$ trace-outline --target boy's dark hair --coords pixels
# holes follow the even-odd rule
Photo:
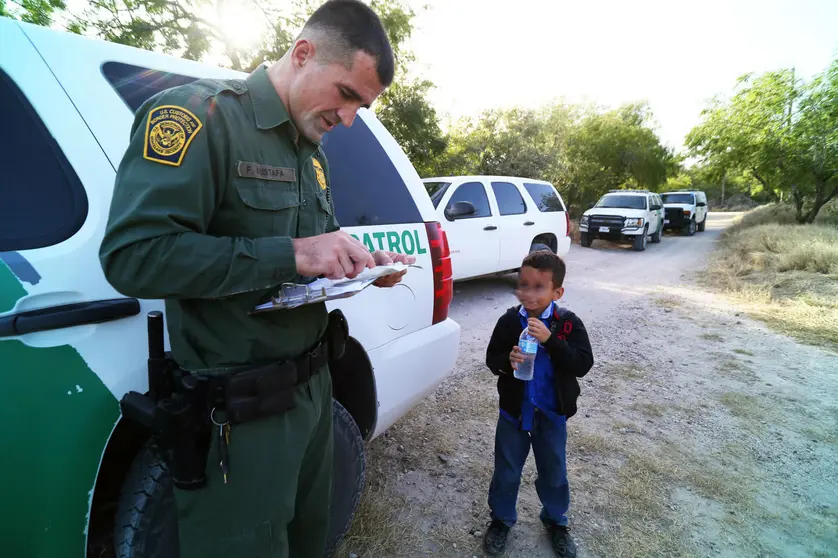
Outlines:
[[[378,15],[367,5],[357,0],[329,0],[320,6],[307,21],[299,37],[309,38],[313,33],[326,40],[320,44],[328,58],[341,62],[347,67],[351,67],[352,58],[359,49],[377,60],[376,70],[379,80],[384,87],[389,87],[394,78],[395,64],[394,54],[385,29]]]
[[[566,266],[561,257],[551,251],[541,250],[529,254],[522,262],[522,267],[526,266],[539,270],[552,272],[554,288],[562,287],[566,272]]]

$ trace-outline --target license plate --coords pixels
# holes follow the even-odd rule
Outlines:
[[[667,219],[665,220],[664,221],[665,224],[669,224],[670,222],[671,221]]]
[[[605,233],[610,232],[610,228],[605,226],[600,226],[599,228],[599,232],[603,232]]]

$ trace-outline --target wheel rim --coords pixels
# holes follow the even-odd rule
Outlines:
[[[691,222],[690,225],[690,233],[695,232],[695,228],[696,228],[695,222]]]

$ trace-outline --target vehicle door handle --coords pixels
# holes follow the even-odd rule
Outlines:
[[[530,221],[526,221],[525,223],[524,221],[524,226],[531,226],[535,224],[534,222]]]
[[[110,321],[139,314],[141,306],[136,298],[119,298],[53,306],[9,315],[0,317],[0,338],[9,337],[44,331],[98,323]]]
[[[484,229],[482,230],[488,231],[497,230],[498,227],[496,226],[491,225],[484,227]]]

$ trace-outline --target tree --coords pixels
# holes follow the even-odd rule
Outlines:
[[[569,208],[578,209],[597,198],[610,189],[628,185],[656,188],[664,183],[668,175],[677,172],[677,161],[671,152],[660,144],[658,137],[649,125],[652,117],[647,105],[642,103],[626,105],[610,111],[560,102],[537,109],[517,108],[487,111],[478,118],[461,121],[452,131],[447,148],[436,165],[437,175],[458,174],[478,174],[522,176],[546,180],[556,185]]]
[[[637,187],[655,190],[665,183],[668,175],[677,172],[674,154],[662,144],[654,131],[649,125],[652,117],[649,107],[644,103],[633,103],[605,112],[589,112],[572,132],[567,145],[566,157],[568,168],[565,191],[572,204],[580,204],[595,200],[609,190],[624,187]]]
[[[416,169],[418,174],[423,177],[432,175],[435,161],[446,148],[447,142],[440,128],[436,110],[426,101],[427,91],[433,84],[428,81],[418,81],[410,82],[404,80],[395,82],[381,97],[376,110],[376,115],[400,145]]]
[[[798,222],[811,224],[822,207],[838,193],[838,111],[838,59],[827,70],[807,85],[795,79],[794,70],[790,69],[767,72],[759,76],[748,74],[738,79],[738,90],[730,100],[714,99],[702,113],[702,122],[687,135],[686,143],[691,153],[701,159],[704,164],[731,172],[747,172],[762,185],[763,190],[779,200],[789,196],[794,203]]]
[[[66,10],[66,6],[63,0],[0,0],[0,16],[16,18],[28,23],[44,26],[48,26],[52,24],[54,11]]]

